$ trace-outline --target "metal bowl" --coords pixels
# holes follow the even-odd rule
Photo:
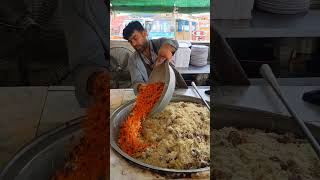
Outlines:
[[[159,100],[155,105],[151,111],[150,115],[152,115],[163,110],[169,103],[171,100],[175,88],[176,80],[175,74],[172,68],[167,61],[165,62],[154,68],[154,69],[151,73],[149,79],[149,83],[163,82],[165,84],[164,87],[162,94]]]
[[[112,148],[122,156],[126,159],[145,168],[151,169],[156,171],[174,173],[193,173],[207,171],[211,168],[208,167],[195,169],[187,169],[183,170],[179,169],[173,169],[163,168],[147,164],[134,158],[133,158],[127,154],[123,151],[121,149],[118,145],[118,143],[120,127],[122,123],[128,116],[130,112],[133,107],[135,100],[133,100],[123,105],[114,111],[111,117],[110,123],[110,140]],[[189,102],[193,102],[203,104],[203,102],[198,98],[187,96],[176,96],[172,97],[171,102],[176,102],[180,101]]]

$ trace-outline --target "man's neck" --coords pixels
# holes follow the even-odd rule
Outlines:
[[[147,59],[151,61],[151,51],[149,43],[148,43],[147,47],[145,49],[142,53],[146,58],[147,56]]]

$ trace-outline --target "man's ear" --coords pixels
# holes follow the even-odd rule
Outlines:
[[[144,37],[148,37],[148,33],[145,29],[142,33]]]

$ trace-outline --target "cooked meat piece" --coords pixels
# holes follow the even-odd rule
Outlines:
[[[241,134],[240,136],[239,132],[235,131],[231,131],[228,136],[228,141],[234,145],[232,146],[236,146],[240,144],[241,144]]]
[[[294,160],[290,159],[287,161],[287,166],[289,171],[295,174],[296,174],[300,173],[300,169],[298,165]]]
[[[280,162],[281,161],[278,157],[274,156],[270,157],[269,159],[275,162]]]
[[[285,143],[283,144],[291,143],[295,143],[296,141],[293,135],[291,134],[286,134],[282,136],[281,136],[275,139],[280,143]]]
[[[200,156],[200,152],[196,149],[192,149],[191,152],[192,156],[195,157],[199,157]]]

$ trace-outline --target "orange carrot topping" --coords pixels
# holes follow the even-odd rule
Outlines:
[[[66,163],[64,169],[58,171],[52,179],[55,180],[98,180],[102,179],[104,180],[109,179],[109,165],[110,167],[109,161],[110,157],[109,152],[110,151],[109,146],[109,135],[110,131],[109,126],[109,96],[110,92],[109,87],[109,79],[108,75],[100,74],[97,78],[95,84],[98,88],[94,89],[101,92],[95,92],[98,98],[95,104],[87,110],[87,117],[81,122],[81,126],[84,133],[84,135],[79,144],[73,148],[73,150],[70,155],[70,159]]]
[[[141,152],[145,150],[149,145],[142,141],[140,136],[142,127],[141,124],[142,119],[146,118],[149,114],[154,106],[158,101],[161,96],[164,87],[164,83],[158,82],[160,83],[155,83],[149,84],[144,88],[140,91],[137,97],[136,102],[129,117],[125,120],[121,127],[120,131],[119,144],[122,150],[126,152],[127,154],[131,156]]]

